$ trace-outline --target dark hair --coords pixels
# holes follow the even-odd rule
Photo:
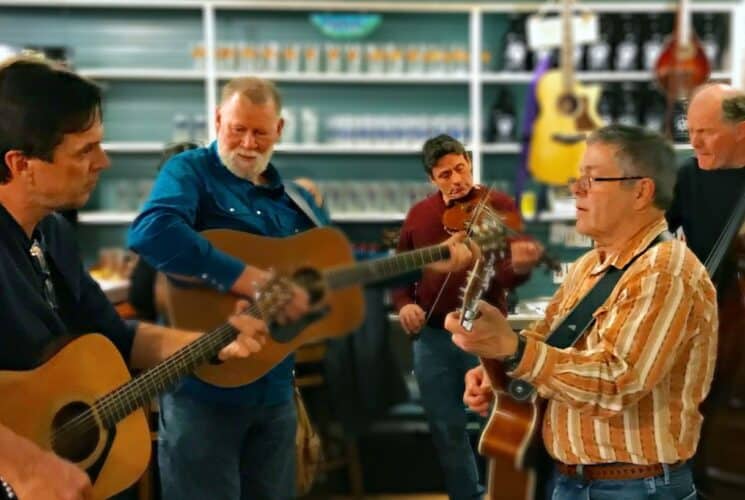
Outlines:
[[[470,163],[470,156],[461,142],[446,134],[441,134],[431,138],[424,143],[422,152],[423,156],[423,165],[425,170],[429,177],[432,177],[432,171],[434,167],[441,158],[449,154],[454,154],[463,155]]]
[[[163,149],[157,168],[158,172],[171,157],[186,151],[196,149],[201,147],[201,145],[195,142],[189,141],[185,141],[168,144]]]
[[[655,185],[654,205],[663,210],[667,210],[672,202],[677,173],[675,152],[670,142],[658,133],[640,127],[617,124],[613,124],[600,128],[592,133],[587,140],[587,144],[602,143],[617,146],[616,159],[624,175],[629,176],[641,176],[651,178]]]
[[[101,115],[101,91],[95,84],[67,70],[42,60],[31,58],[16,58],[0,66],[0,158],[12,150],[21,150],[25,155],[47,161],[52,161],[54,149],[61,143],[65,134],[86,131]],[[10,181],[10,171],[4,161],[0,161],[0,184]]]

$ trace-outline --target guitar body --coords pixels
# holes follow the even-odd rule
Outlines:
[[[481,435],[478,448],[480,454],[490,459],[488,484],[488,494],[490,499],[519,500],[528,500],[534,497],[536,482],[535,472],[527,465],[527,456],[533,446],[538,446],[539,429],[542,419],[542,406],[534,400],[523,402],[517,401],[510,396],[506,386],[508,379],[505,375],[498,360],[480,359],[491,382],[495,397],[493,408],[489,419]]]
[[[601,88],[596,85],[590,86],[574,83],[568,92],[564,90],[565,85],[561,70],[550,70],[541,77],[536,88],[536,95],[539,105],[539,113],[534,123],[529,156],[529,168],[534,178],[541,182],[554,185],[566,185],[571,179],[579,177],[579,163],[586,148],[585,139],[590,132],[602,126],[602,120],[597,112],[597,106],[601,93]]]
[[[112,431],[97,425],[89,433],[70,440],[71,448],[62,444],[51,445],[55,419],[61,419],[72,403],[81,403],[87,407],[95,401],[131,379],[130,374],[118,351],[110,341],[101,335],[89,334],[73,340],[40,367],[30,371],[0,371],[0,400],[3,404],[0,422],[18,434],[31,440],[44,449],[51,450],[88,472],[92,482],[95,500],[105,499],[129,487],[143,474],[149,462],[151,449],[150,432],[144,411],[140,408],[122,419]]]
[[[690,96],[694,89],[708,80],[710,73],[710,65],[704,50],[697,37],[693,36],[689,44],[682,46],[675,36],[669,38],[659,56],[655,65],[655,75],[661,88],[673,99],[678,99]]]
[[[232,360],[217,365],[209,364],[198,368],[195,373],[201,379],[211,384],[224,387],[235,387],[255,381],[303,344],[345,335],[359,327],[364,320],[364,300],[360,285],[327,291],[323,298],[324,312],[318,316],[303,320],[289,328],[296,330],[280,334],[273,329],[261,351],[245,360]],[[274,269],[279,275],[294,276],[298,271],[310,269],[319,271],[341,265],[354,263],[354,255],[346,237],[337,229],[325,227],[313,229],[287,238],[270,238],[232,230],[210,230],[202,233],[215,247],[251,265],[266,269]],[[169,318],[174,327],[195,330],[208,330],[221,323],[233,312],[236,296],[199,285],[180,286],[169,280],[166,290]]]

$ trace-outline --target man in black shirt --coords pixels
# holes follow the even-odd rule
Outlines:
[[[745,93],[723,84],[711,84],[700,88],[691,100],[688,111],[688,123],[690,138],[695,155],[684,163],[679,170],[673,205],[666,214],[671,231],[682,228],[688,245],[701,262],[705,262],[731,215],[738,200],[745,195]],[[724,262],[715,278],[729,278],[734,275],[731,262]],[[726,284],[714,278],[719,290]]]
[[[690,103],[687,117],[691,144],[696,155],[686,161],[679,169],[672,208],[666,213],[670,230],[682,229],[687,245],[704,264],[732,216],[738,202],[745,194],[745,93],[723,84],[709,84],[698,89]],[[741,425],[730,418],[716,420],[714,416],[732,396],[730,392],[738,383],[732,368],[739,366],[744,339],[736,323],[732,324],[720,311],[720,325],[716,371],[709,396],[703,409],[705,415],[700,443],[694,462],[695,481],[701,498],[717,498],[722,494],[717,487],[718,475],[708,471],[718,470],[725,475],[742,475],[742,470],[736,464],[742,460],[732,456],[721,460],[722,439],[726,440],[735,435],[728,426],[737,427]],[[735,290],[736,264],[730,253],[723,260],[712,276],[720,301]]]
[[[16,59],[0,65],[0,290],[0,370],[28,370],[42,363],[46,354],[64,339],[90,332],[100,332],[111,340],[131,367],[146,368],[156,364],[198,337],[201,333],[171,329],[144,323],[127,324],[121,320],[96,283],[83,268],[71,226],[54,211],[81,207],[87,202],[101,172],[110,165],[102,148],[101,95],[96,86],[72,73],[38,60]],[[55,498],[91,498],[91,485],[87,475],[74,465],[46,451],[0,424],[0,474],[22,499]],[[256,318],[237,314],[228,320],[239,330],[238,338],[219,353],[220,359],[246,357],[260,349],[266,325]],[[303,304],[293,304],[286,312],[288,317],[297,317],[303,310]]]

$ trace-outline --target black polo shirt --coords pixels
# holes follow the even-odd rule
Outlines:
[[[30,240],[12,216],[0,205],[0,370],[27,370],[39,365],[55,350],[72,337],[87,333],[101,333],[111,340],[128,363],[136,324],[124,323],[98,285],[83,268],[73,231],[69,223],[58,215],[51,215],[39,222]],[[45,281],[43,270],[30,252],[34,240],[39,242],[44,252],[56,299],[56,309],[44,293]]]
[[[673,203],[666,215],[671,232],[682,226],[687,244],[701,262],[705,263],[717,240],[727,224],[739,200],[745,194],[745,167],[730,169],[704,170],[699,168],[695,157],[686,160],[681,166],[678,172]],[[713,279],[719,292],[730,285],[732,279],[736,276],[734,259],[732,255],[726,255]]]

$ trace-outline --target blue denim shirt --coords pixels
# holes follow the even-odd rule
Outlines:
[[[216,249],[198,233],[210,229],[233,229],[263,236],[284,237],[313,227],[313,222],[289,199],[278,171],[270,164],[265,172],[266,185],[257,185],[236,176],[223,165],[217,154],[217,143],[213,142],[210,146],[184,152],[170,159],[159,173],[147,202],[129,230],[127,245],[160,271],[202,278],[219,290],[229,290],[244,269],[245,263]],[[185,390],[200,398],[219,402],[248,405],[275,404],[289,400],[291,396],[291,382],[294,357],[289,356],[259,380],[247,385],[235,388],[219,388],[188,376],[176,390]],[[328,223],[327,215],[314,203],[311,195],[302,189],[298,189],[321,221]]]

